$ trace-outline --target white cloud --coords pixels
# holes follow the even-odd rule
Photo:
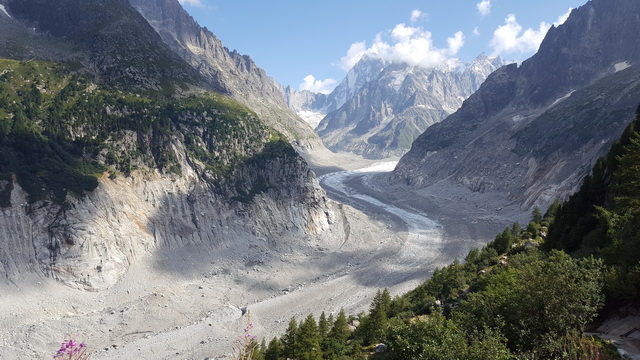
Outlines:
[[[423,11],[417,10],[417,9],[412,11],[410,19],[412,23],[418,22],[417,21],[425,15],[421,12]]]
[[[448,51],[450,55],[454,55],[457,54],[464,44],[464,36],[462,32],[463,31],[459,31],[455,33],[453,38],[449,38],[447,39],[448,47]]]
[[[480,32],[479,27],[475,27],[472,32],[473,35],[475,36],[479,36],[480,34]]]
[[[482,0],[482,1],[476,4],[476,6],[481,15],[484,16],[489,15],[491,11],[491,0]]]
[[[299,90],[307,90],[318,93],[327,94],[331,93],[336,85],[336,80],[329,78],[324,80],[320,80],[316,79],[313,75],[309,75],[305,77],[303,82],[299,86]]]
[[[407,26],[406,24],[398,24],[387,35],[385,40],[383,34],[378,34],[370,47],[367,48],[365,42],[359,42],[351,45],[346,55],[342,57],[339,66],[346,71],[350,69],[365,55],[376,58],[392,62],[400,62],[415,66],[429,67],[433,67],[445,64],[453,56],[457,54],[464,44],[464,34],[460,31],[456,32],[453,37],[447,39],[447,48],[438,48],[434,46],[431,33],[420,27]]]
[[[573,9],[574,8],[569,8],[566,13],[558,17],[558,19],[552,24],[557,27],[563,24],[568,18]]]
[[[201,0],[177,0],[183,5],[189,5],[199,7],[205,6],[204,5]]]
[[[362,57],[367,51],[365,42],[356,42],[351,45],[345,56],[340,59],[339,67],[345,71],[349,71]]]
[[[530,28],[523,31],[522,26],[518,23],[515,14],[509,14],[505,20],[505,24],[500,26],[495,30],[490,44],[494,51],[494,55],[500,54],[536,52],[538,48],[551,25],[545,22],[541,22],[538,29],[536,30]]]
[[[498,27],[494,32],[493,38],[491,41],[491,45],[494,51],[494,55],[502,54],[536,52],[551,26],[560,26],[567,20],[572,10],[570,7],[566,13],[558,17],[556,21],[551,25],[545,22],[541,22],[538,29],[529,28],[523,31],[523,27],[518,23],[515,14],[509,14],[505,20],[505,24]]]

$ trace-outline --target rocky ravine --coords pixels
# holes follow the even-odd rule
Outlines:
[[[232,358],[233,344],[242,333],[248,319],[242,315],[241,308],[247,306],[254,324],[253,334],[269,339],[285,330],[289,318],[324,311],[337,313],[343,307],[350,315],[366,310],[377,288],[389,287],[393,294],[402,293],[420,283],[437,266],[443,266],[494,235],[511,218],[490,216],[491,209],[478,210],[477,205],[455,206],[449,198],[432,197],[427,201],[418,201],[405,188],[385,188],[384,169],[378,166],[358,171],[327,174],[323,179],[330,194],[366,211],[366,216],[346,205],[335,210],[334,224],[322,233],[324,239],[312,236],[287,242],[286,236],[273,243],[265,226],[255,223],[251,229],[232,221],[219,227],[214,218],[200,215],[202,210],[222,214],[232,212],[230,208],[214,209],[206,204],[216,199],[206,192],[188,187],[191,171],[181,180],[137,177],[102,181],[98,190],[89,195],[87,212],[71,211],[70,224],[76,216],[90,217],[94,211],[116,225],[121,222],[124,230],[114,235],[94,225],[78,230],[86,234],[96,230],[106,238],[120,236],[119,243],[132,244],[138,235],[147,238],[144,246],[129,245],[123,252],[112,246],[102,252],[132,262],[127,270],[113,286],[99,292],[89,292],[71,288],[24,268],[13,278],[20,281],[0,284],[0,295],[4,305],[0,310],[0,358],[44,358],[55,351],[58,340],[70,333],[89,343],[95,359],[203,359],[209,357]],[[316,213],[317,218],[293,217],[292,227],[313,224],[319,233],[331,219]],[[269,197],[257,199],[257,211],[297,211],[295,206],[259,205]],[[210,243],[205,240],[204,224],[223,235]],[[476,220],[462,223],[446,219],[449,213]],[[402,196],[412,196],[416,202],[407,202]],[[14,200],[20,200],[20,191],[15,191]],[[263,230],[263,240],[254,233]],[[121,205],[134,199],[133,206]],[[194,195],[194,201],[189,201],[187,193]],[[29,223],[28,216],[16,216],[20,218]]]

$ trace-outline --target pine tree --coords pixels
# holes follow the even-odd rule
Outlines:
[[[267,348],[264,352],[264,359],[267,360],[279,360],[283,358],[284,348],[283,343],[278,339],[277,338],[273,338],[269,343],[268,347]]]
[[[366,344],[373,344],[384,340],[388,323],[388,313],[391,302],[391,298],[388,289],[385,288],[382,292],[378,290],[372,302],[369,315],[365,318],[361,324],[363,339]]]
[[[539,208],[537,206],[533,208],[532,215],[532,221],[536,223],[540,223],[542,220],[542,214]]]
[[[320,344],[321,342],[321,338],[317,324],[312,314],[309,314],[306,318],[304,322],[302,322],[298,330],[297,335],[296,350],[295,354],[297,360],[318,360],[322,359],[322,352]]]
[[[318,327],[319,333],[322,339],[323,339],[327,336],[329,331],[330,331],[330,324],[327,319],[324,311],[323,311],[319,319],[318,323]]]
[[[325,341],[326,352],[324,358],[328,360],[333,360],[340,359],[346,355],[348,347],[347,343],[350,333],[348,322],[343,309],[341,309]]]
[[[321,339],[321,348],[323,352],[326,351],[326,340],[329,334],[331,328],[331,324],[327,319],[325,312],[323,311],[319,319],[318,324],[318,328]]]
[[[507,252],[515,241],[515,239],[510,229],[506,228],[501,234],[497,235],[495,239],[492,244],[492,247],[499,253],[503,253]]]
[[[283,352],[282,354],[284,358],[296,359],[297,354],[296,352],[297,348],[298,332],[298,325],[294,316],[290,321],[287,329],[281,340],[283,347]]]

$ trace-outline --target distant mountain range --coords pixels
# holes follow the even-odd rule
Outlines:
[[[393,180],[419,188],[445,181],[464,186],[474,191],[503,193],[508,200],[522,203],[526,206],[547,204],[555,198],[565,198],[577,189],[583,177],[588,174],[596,158],[605,154],[613,140],[619,137],[624,128],[632,119],[640,98],[640,21],[640,2],[633,0],[593,0],[573,11],[564,24],[550,29],[536,54],[521,64],[509,64],[490,75],[480,89],[465,102],[459,110],[443,121],[427,129],[413,144],[411,151],[402,158],[393,175]]]
[[[316,128],[325,145],[333,151],[348,151],[370,158],[382,158],[390,156],[401,156],[409,149],[414,139],[430,126],[440,121],[459,108],[463,101],[476,90],[489,74],[505,63],[498,57],[488,57],[484,53],[468,64],[453,60],[444,65],[430,69],[399,63],[392,63],[369,57],[362,58],[350,71],[338,87],[330,95],[312,94],[306,92],[296,93],[287,88],[289,106],[308,119],[317,119],[322,117]]]

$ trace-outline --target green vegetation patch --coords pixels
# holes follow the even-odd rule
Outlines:
[[[117,88],[100,88],[86,78],[72,74],[67,65],[38,61],[23,62],[0,59],[0,175],[14,177],[28,194],[30,203],[47,199],[61,204],[69,193],[79,196],[96,188],[100,176],[105,172],[128,175],[136,169],[157,169],[164,173],[180,175],[182,170],[175,152],[177,142],[184,142],[188,157],[202,165],[202,174],[205,179],[216,182],[244,164],[262,164],[266,159],[295,153],[289,144],[259,120],[256,114],[229,97],[213,93],[206,93],[179,98],[133,92]],[[240,196],[246,201],[266,189],[258,184]],[[11,188],[5,188],[1,205],[8,206]]]

